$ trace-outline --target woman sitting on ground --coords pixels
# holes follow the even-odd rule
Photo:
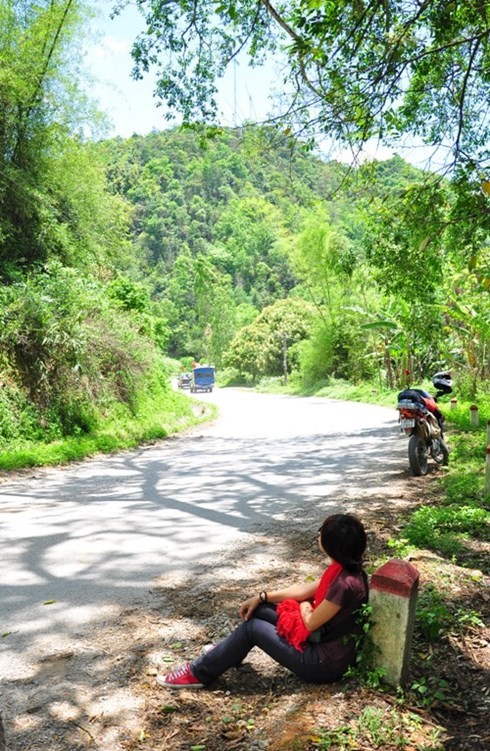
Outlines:
[[[277,662],[305,681],[315,683],[337,682],[356,660],[356,636],[362,632],[356,612],[368,599],[368,582],[362,565],[366,544],[366,534],[362,523],[352,514],[333,514],[325,520],[318,532],[318,543],[321,551],[330,558],[330,563],[320,580],[294,585],[282,590],[261,592],[248,598],[240,607],[239,611],[243,621],[229,636],[190,664],[186,663],[168,675],[157,676],[157,683],[168,688],[201,688],[208,685],[231,667],[236,667],[242,662],[253,647],[257,646]]]

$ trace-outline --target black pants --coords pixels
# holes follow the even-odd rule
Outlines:
[[[298,651],[277,633],[276,625],[278,616],[274,604],[261,604],[256,609],[250,619],[241,623],[233,632],[210,651],[197,659],[191,665],[192,672],[201,683],[208,684],[230,668],[238,666],[256,645],[277,662],[305,681],[313,683],[326,683],[338,681],[341,676],[330,668],[328,664],[321,662],[318,645],[306,643],[303,652]]]

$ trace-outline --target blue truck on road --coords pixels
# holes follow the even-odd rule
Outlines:
[[[192,393],[201,391],[212,392],[215,381],[215,369],[211,366],[204,365],[195,367],[192,371],[192,376],[190,389]]]

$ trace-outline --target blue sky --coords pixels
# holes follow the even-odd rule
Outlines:
[[[141,80],[134,81],[131,76],[133,64],[130,53],[133,41],[143,28],[143,20],[136,7],[130,5],[114,20],[110,19],[110,11],[114,4],[114,0],[96,0],[93,7],[100,10],[100,15],[91,25],[90,40],[86,47],[85,63],[94,80],[90,88],[90,93],[99,103],[99,108],[106,112],[111,124],[107,135],[129,137],[134,134],[144,135],[153,129],[160,130],[170,127],[171,123],[164,119],[165,107],[156,107],[156,101],[153,95],[154,79],[151,73]],[[271,62],[262,68],[252,68],[243,61],[237,66],[233,66],[219,85],[220,123],[226,126],[235,126],[247,121],[262,121],[273,108],[269,95],[281,77],[279,66]],[[398,151],[402,157],[418,166],[425,166],[433,151],[420,147],[415,149],[413,145],[407,149]],[[374,142],[365,147],[361,159],[371,158],[384,159],[391,157],[393,151]],[[352,162],[354,157],[350,150],[328,152],[330,156],[348,163]]]
[[[154,129],[160,130],[170,126],[164,118],[165,108],[157,106],[153,95],[154,77],[148,74],[143,80],[135,81],[130,77],[133,64],[130,54],[131,46],[137,35],[143,28],[142,18],[134,6],[128,6],[119,17],[111,21],[109,14],[113,3],[107,0],[100,0],[94,5],[101,10],[101,16],[91,24],[92,32],[92,41],[86,47],[85,63],[95,80],[90,87],[90,94],[99,101],[100,109],[106,112],[112,122],[109,134],[130,137],[133,133],[145,134]],[[272,65],[259,69],[253,69],[244,63],[233,67],[219,85],[220,124],[231,126],[239,125],[246,120],[259,120],[265,118],[270,109],[268,94],[276,74]],[[96,42],[93,36],[96,32],[98,37]]]

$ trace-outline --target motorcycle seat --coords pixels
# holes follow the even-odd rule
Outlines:
[[[404,409],[410,411],[426,411],[425,406],[419,402],[416,402],[409,399],[403,399],[398,401],[397,405],[397,409]]]

